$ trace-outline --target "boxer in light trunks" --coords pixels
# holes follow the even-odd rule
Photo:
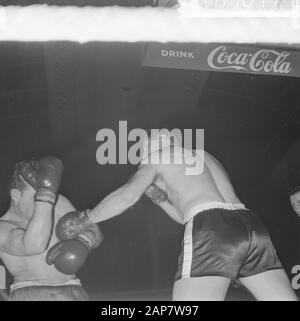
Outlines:
[[[87,215],[83,213],[76,213],[67,214],[57,223],[57,232],[61,239],[69,239],[83,231],[91,224],[103,221],[120,214],[137,202],[144,192],[173,219],[179,223],[185,225],[185,232],[173,290],[173,300],[224,300],[228,288],[231,280],[238,280],[259,300],[297,300],[284,271],[266,229],[255,213],[245,208],[236,194],[227,173],[221,164],[209,153],[205,152],[186,150],[169,135],[159,135],[144,143],[142,162],[137,172],[128,182],[107,196]],[[198,175],[187,175],[186,170],[191,161],[192,156],[202,158],[203,170]],[[163,162],[144,162],[144,158],[162,159],[171,155],[172,161],[167,164]],[[158,150],[153,150],[152,143],[156,140],[160,141]],[[174,161],[176,157],[181,157],[182,162]]]
[[[70,243],[60,242],[53,231],[53,225],[66,213],[76,210],[68,199],[57,193],[60,184],[62,172],[62,162],[54,157],[46,157],[38,161],[34,160],[19,162],[15,167],[10,181],[9,188],[11,202],[8,210],[0,219],[0,257],[14,278],[9,297],[10,301],[84,301],[89,300],[88,296],[74,272],[80,268],[84,263],[87,251],[80,241],[74,240]]]

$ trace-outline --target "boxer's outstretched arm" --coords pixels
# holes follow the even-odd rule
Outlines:
[[[155,178],[157,174],[157,166],[153,165],[142,165],[139,169],[131,179],[125,184],[110,194],[106,197],[92,210],[88,214],[89,218],[92,223],[96,223],[104,221],[118,215],[122,213],[127,209],[135,204]]]

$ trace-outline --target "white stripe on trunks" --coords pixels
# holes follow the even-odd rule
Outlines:
[[[183,244],[183,255],[182,274],[181,278],[186,278],[190,277],[192,264],[193,254],[193,219],[186,224],[185,228]]]
[[[55,287],[60,286],[77,285],[81,286],[81,283],[79,279],[73,279],[75,280],[70,280],[65,282],[59,283],[53,283],[55,284],[43,282],[37,281],[25,281],[19,282],[12,284],[10,288],[12,292],[14,290],[26,287],[39,286],[51,286]]]
[[[188,214],[184,221],[185,223],[185,229],[183,243],[183,254],[182,273],[181,278],[189,278],[191,274],[192,263],[193,257],[193,219],[195,215],[203,211],[216,208],[226,209],[231,210],[235,210],[246,209],[245,205],[241,203],[236,203],[214,202],[207,203],[203,203],[196,206],[189,210]]]

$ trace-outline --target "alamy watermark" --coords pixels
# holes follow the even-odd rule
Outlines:
[[[96,141],[101,143],[96,152],[96,159],[98,163],[102,165],[107,164],[130,164],[134,165],[141,164],[184,164],[186,175],[198,175],[202,173],[204,166],[204,129],[185,129],[181,130],[177,128],[172,130],[164,129],[151,129],[149,132],[141,128],[135,128],[128,131],[127,121],[119,121],[118,134],[112,129],[106,128],[99,130],[96,135]],[[129,142],[134,142],[129,148]]]
[[[297,265],[293,266],[292,270],[292,274],[297,274],[293,277],[292,282],[292,286],[294,290],[299,290],[300,288],[300,265]]]
[[[282,1],[278,0],[277,1],[273,0],[180,0],[180,6],[178,10],[183,18],[203,18],[207,17],[214,18],[231,18],[238,17],[251,18],[290,18],[292,23],[293,28],[297,29],[300,28],[300,0],[286,0]]]

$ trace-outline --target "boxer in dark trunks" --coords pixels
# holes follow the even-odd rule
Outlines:
[[[245,208],[236,194],[227,173],[221,164],[211,155],[203,151],[193,151],[184,149],[174,138],[165,134],[159,135],[146,142],[140,167],[136,173],[129,181],[102,200],[88,215],[78,214],[65,215],[58,223],[58,233],[62,239],[67,239],[86,229],[90,224],[103,221],[120,214],[137,202],[144,192],[173,219],[179,223],[185,225],[185,232],[173,292],[173,300],[223,300],[231,280],[239,280],[259,300],[297,300],[286,274],[282,267],[268,233],[263,224],[253,212]],[[203,166],[201,172],[196,175],[187,175],[187,167],[191,165],[192,156],[200,159]],[[168,163],[160,162],[144,162],[145,158],[166,159],[171,155],[172,161]],[[159,141],[159,147],[156,151],[151,147],[154,140]],[[181,164],[177,159],[182,159]]]

